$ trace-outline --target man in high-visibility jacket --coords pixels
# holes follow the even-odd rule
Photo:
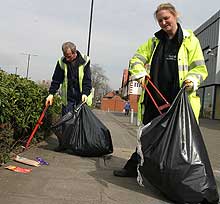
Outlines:
[[[201,47],[199,41],[191,30],[182,29],[179,23],[177,22],[178,18],[178,14],[173,5],[169,3],[165,3],[158,6],[157,10],[155,12],[155,16],[161,29],[160,31],[156,32],[154,37],[149,39],[147,42],[140,46],[130,61],[129,71],[131,76],[131,79],[136,80],[143,85],[147,83],[146,76],[149,77],[169,102],[172,103],[183,84],[186,85],[186,90],[188,93],[188,97],[196,118],[198,120],[200,109],[200,98],[196,95],[196,91],[201,82],[206,78],[208,74],[205,63]],[[159,115],[159,113],[150,99],[146,94],[144,88],[138,102],[138,118],[144,125],[148,123],[153,119]],[[136,151],[127,162],[123,169],[114,171],[114,175],[123,177],[130,176],[137,176],[137,172],[138,156]],[[156,100],[161,100],[157,95],[153,93]],[[154,91],[149,87],[152,92]]]
[[[91,105],[92,96],[91,95],[92,85],[91,81],[90,60],[88,56],[82,54],[76,49],[76,45],[71,42],[65,42],[62,46],[63,56],[57,62],[54,73],[52,79],[51,85],[49,89],[49,95],[46,100],[46,104],[53,105],[53,96],[58,90],[61,84],[62,85],[61,89],[62,105],[62,115],[64,115],[73,109],[73,107],[77,105],[82,102],[87,102],[88,105]],[[61,145],[59,145],[57,151],[61,150]],[[61,140],[58,138],[60,144]]]

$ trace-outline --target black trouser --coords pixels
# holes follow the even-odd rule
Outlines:
[[[129,109],[125,109],[125,115],[128,115],[129,113]]]
[[[150,99],[148,97],[148,101],[144,103],[147,103],[147,107],[145,107],[145,110],[143,120],[143,124],[145,125],[147,124],[155,118],[160,115],[159,111],[157,109]],[[130,158],[125,165],[124,168],[125,169],[131,172],[133,172],[137,171],[137,166],[141,158],[140,157],[138,153],[137,152],[137,148],[133,154],[132,154]],[[162,111],[165,112],[169,109],[166,109]]]
[[[128,170],[130,173],[136,173],[137,171],[137,166],[139,162],[138,162],[140,159],[140,157],[137,152],[137,148],[136,151],[132,154],[130,158],[127,162],[124,167],[124,169]]]
[[[125,165],[124,168],[125,169],[132,173],[138,172],[137,171],[137,166],[141,158],[140,157],[138,153],[137,152],[137,148],[133,154],[132,154],[130,158]],[[143,120],[143,124],[145,125],[151,121],[153,120],[153,118],[157,117],[159,114],[158,110],[156,108],[152,103],[148,103],[148,107],[146,108],[145,109]]]

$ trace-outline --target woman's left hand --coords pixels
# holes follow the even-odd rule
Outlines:
[[[194,84],[193,83],[191,80],[188,79],[184,81],[184,84],[186,88],[186,91],[192,91],[193,89]]]

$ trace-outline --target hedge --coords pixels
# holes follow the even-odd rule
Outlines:
[[[45,106],[45,100],[48,95],[48,91],[47,88],[37,84],[33,81],[26,79],[14,74],[8,74],[2,70],[0,70],[0,164],[6,162],[9,158],[10,152],[15,150],[19,146],[26,141],[35,126],[38,119]],[[60,112],[61,101],[57,95],[53,106],[49,107],[46,116],[44,120],[44,125],[41,125],[34,138],[34,142],[38,142],[44,139],[50,134],[50,127],[53,122],[58,116]]]

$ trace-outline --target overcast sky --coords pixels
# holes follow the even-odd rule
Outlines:
[[[0,0],[1,4],[0,21],[0,66],[6,71],[14,74],[18,66],[17,73],[24,77],[26,76],[27,62],[27,54],[36,55],[31,57],[30,64],[29,77],[33,80],[50,80],[52,76],[57,59],[62,56],[61,46],[64,41],[72,41],[77,45],[77,49],[83,53],[87,54],[88,34],[91,0],[66,0],[62,1],[58,0]],[[158,5],[167,1],[153,0],[94,0],[94,4],[91,41],[90,50],[91,64],[100,64],[109,80],[109,85],[114,89],[118,89],[121,85],[122,70],[128,66],[128,62],[140,44],[144,42],[160,28],[152,15]],[[220,0],[211,0],[207,1],[201,0],[174,0],[169,2],[173,4],[179,12],[182,27],[194,30],[196,29],[220,9]]]

